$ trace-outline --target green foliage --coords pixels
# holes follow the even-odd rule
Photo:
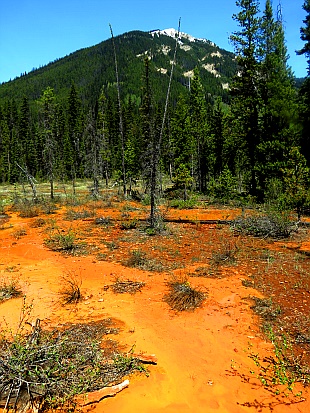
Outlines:
[[[308,369],[304,366],[302,364],[299,358],[294,355],[291,344],[288,338],[284,335],[277,337],[274,333],[271,327],[267,327],[266,332],[267,337],[272,343],[274,347],[274,356],[261,358],[258,353],[256,354],[252,353],[250,357],[258,368],[259,369],[257,377],[265,387],[270,389],[275,394],[283,393],[287,396],[287,391],[292,392],[296,383],[301,382],[304,384],[309,384],[310,380]],[[301,396],[300,392],[294,396]]]
[[[50,249],[54,251],[72,251],[75,247],[75,235],[70,229],[67,233],[63,233],[58,230],[57,229],[56,233],[52,234],[47,238],[44,241],[45,245]]]
[[[310,171],[306,164],[306,160],[297,147],[293,147],[289,154],[289,158],[283,171],[284,188],[285,188],[284,192],[280,200],[281,206],[297,209],[298,219],[300,220],[303,207],[310,204]]]
[[[237,194],[237,180],[232,174],[228,167],[225,167],[223,171],[220,174],[218,178],[210,180],[208,187],[208,193],[213,197],[218,200],[223,200],[225,201],[236,198]]]
[[[288,238],[292,233],[298,229],[296,223],[291,221],[290,214],[286,211],[282,212],[270,210],[267,214],[253,215],[246,217],[238,217],[233,221],[232,226],[237,232],[243,233],[247,235],[252,235],[257,237],[266,238],[268,237],[276,239]]]

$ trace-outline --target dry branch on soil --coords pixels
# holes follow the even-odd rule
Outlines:
[[[111,286],[113,292],[116,293],[127,293],[134,294],[141,291],[145,284],[144,282],[134,281],[127,279],[129,280],[122,280],[118,277],[113,284]]]
[[[118,332],[111,325],[111,319],[107,321],[103,320],[95,323],[72,325],[65,330],[56,329],[52,331],[45,331],[41,329],[38,319],[31,333],[25,334],[18,333],[10,339],[2,337],[0,344],[0,407],[17,411],[21,411],[26,408],[39,407],[39,410],[46,410],[60,407],[69,410],[75,409],[75,396],[81,394],[97,390],[122,381],[124,377],[136,370],[143,371],[138,359],[129,354],[125,355],[119,352],[116,345],[113,354],[113,358],[109,355],[105,356],[100,346],[100,342],[104,335]]]

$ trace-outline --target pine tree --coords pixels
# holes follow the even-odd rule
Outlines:
[[[260,91],[262,103],[261,120],[262,135],[260,143],[258,147],[258,160],[256,168],[261,191],[265,190],[266,184],[269,179],[278,178],[281,176],[280,170],[291,147],[297,144],[298,136],[296,127],[297,113],[297,108],[296,93],[294,89],[294,82],[291,70],[286,63],[288,59],[281,13],[281,7],[278,8],[278,15],[276,21],[273,16],[273,11],[270,0],[267,0],[263,16],[261,27],[260,57],[261,61],[260,72]]]
[[[258,59],[258,55],[260,18],[258,17],[259,9],[259,4],[257,0],[237,0],[236,5],[242,10],[232,18],[238,22],[240,30],[233,33],[230,38],[235,47],[239,69],[232,85],[232,112],[235,119],[236,135],[238,135],[244,140],[249,172],[249,193],[252,195],[257,195],[257,185],[255,171],[257,153],[256,148],[260,141],[260,113],[261,105],[259,93],[259,73],[260,69]]]
[[[208,115],[204,89],[203,88],[198,70],[196,67],[191,83],[189,106],[190,125],[191,147],[195,150],[192,154],[192,168],[199,192],[204,192],[206,189],[206,182],[207,174],[211,171],[213,162],[211,158],[210,148],[212,145],[212,139],[210,136],[208,121]]]
[[[193,165],[194,149],[191,137],[190,128],[189,105],[183,94],[178,99],[176,108],[171,118],[170,127],[170,139],[168,143],[168,149],[169,169],[170,177],[174,176],[174,171],[178,169],[182,163],[190,171],[193,179]]]
[[[55,96],[54,91],[51,87],[47,87],[44,91],[42,96],[40,100],[42,111],[42,132],[44,145],[43,154],[44,161],[45,165],[46,173],[50,183],[50,195],[51,199],[54,199],[54,185],[55,173],[57,150],[57,143],[55,135],[56,104]]]
[[[24,96],[20,109],[19,121],[18,136],[19,144],[22,148],[22,152],[19,161],[20,165],[27,167],[28,172],[32,175],[35,175],[37,171],[37,156],[34,138],[32,133],[31,120],[30,108],[28,98]]]
[[[77,91],[76,87],[74,83],[72,83],[68,99],[68,136],[66,136],[64,146],[64,155],[65,169],[68,176],[74,181],[79,170],[79,165],[81,162],[81,158],[82,156],[80,152],[81,140],[81,103]]]
[[[10,178],[10,132],[4,111],[0,106],[0,176],[1,182],[8,182]]]
[[[300,118],[302,125],[302,130],[301,149],[307,160],[308,164],[310,164],[310,153],[309,149],[310,145],[310,0],[305,0],[303,6],[304,11],[307,13],[305,19],[303,20],[304,26],[300,28],[301,38],[305,43],[302,49],[296,52],[299,55],[305,55],[307,59],[308,69],[308,73],[305,81],[300,91],[300,98],[301,102],[300,107]]]

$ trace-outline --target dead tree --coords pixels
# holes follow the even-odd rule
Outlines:
[[[22,167],[16,162],[17,165],[25,175],[32,189],[33,195],[33,199],[36,203],[37,199],[37,196],[36,185],[35,185],[37,181],[36,180],[28,171],[26,165],[25,168]]]

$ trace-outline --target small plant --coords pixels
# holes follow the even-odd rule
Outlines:
[[[93,217],[95,213],[93,212],[95,211],[90,211],[86,209],[82,208],[84,209],[77,210],[71,209],[67,210],[65,215],[65,219],[69,221],[86,219],[87,218]]]
[[[115,282],[113,283],[111,287],[113,292],[116,293],[127,293],[134,294],[141,291],[145,284],[144,282],[134,281],[128,279],[126,280],[121,280],[120,278],[116,278]]]
[[[128,219],[126,220],[121,222],[120,227],[122,230],[126,230],[135,229],[137,225],[137,220],[135,219]]]
[[[80,288],[82,284],[82,280],[73,273],[69,272],[69,273],[63,276],[61,282],[62,280],[62,287],[58,294],[59,294],[60,298],[60,301],[64,304],[77,304],[81,299],[82,301],[82,296]]]
[[[251,308],[257,314],[262,317],[265,321],[272,321],[276,319],[281,313],[281,309],[280,306],[274,304],[271,298],[270,299],[255,297],[251,297],[252,300],[253,298],[254,304]]]
[[[213,265],[218,266],[226,264],[233,264],[236,260],[236,254],[238,250],[238,248],[235,243],[227,242],[225,241],[219,250],[212,253],[211,262]]]
[[[129,267],[143,267],[146,261],[146,253],[143,251],[139,249],[135,250],[130,251],[130,255],[125,264]]]
[[[0,283],[0,302],[3,301],[13,298],[19,297],[22,295],[22,291],[19,283],[17,279],[12,278],[9,280],[1,280]]]
[[[25,199],[23,200],[17,200],[14,204],[12,208],[12,209],[18,213],[20,217],[27,218],[32,218],[37,216],[41,214],[42,211],[40,206],[39,206],[37,202]]]
[[[191,196],[191,197],[185,200],[183,199],[174,199],[169,202],[169,206],[172,208],[183,209],[192,209],[197,208],[198,203],[197,196]]]
[[[109,226],[111,224],[111,220],[110,217],[97,217],[95,220],[95,224],[98,225]]]
[[[287,396],[287,391],[292,392],[296,382],[301,382],[305,385],[310,384],[310,373],[308,368],[300,364],[300,357],[296,357],[293,352],[291,343],[285,335],[278,337],[275,335],[270,325],[265,331],[267,338],[271,341],[274,346],[274,356],[261,358],[258,354],[252,354],[249,356],[254,362],[259,369],[257,377],[266,388],[270,388],[275,394],[283,393]],[[300,392],[294,396],[301,396]]]
[[[19,239],[24,236],[27,235],[27,232],[25,228],[19,228],[15,230],[12,234],[15,239]]]
[[[145,252],[139,249],[135,250],[130,251],[129,256],[123,263],[124,266],[138,268],[147,271],[155,271],[160,272],[164,271],[164,265],[160,262],[155,259],[152,259],[148,258]]]
[[[113,241],[109,241],[111,242],[105,242],[106,247],[111,251],[115,251],[114,250],[119,248],[119,245]]]
[[[74,233],[70,230],[66,233],[62,233],[58,230],[57,229],[57,233],[54,233],[44,240],[45,245],[50,249],[54,251],[72,251],[75,247],[75,237]]]
[[[33,228],[38,228],[43,227],[46,223],[45,219],[41,218],[37,218],[29,225]]]
[[[190,311],[195,309],[201,306],[203,302],[206,298],[206,293],[198,289],[192,288],[188,280],[186,279],[174,279],[171,281],[167,282],[170,291],[164,296],[163,301],[170,305],[171,308],[177,311]]]

